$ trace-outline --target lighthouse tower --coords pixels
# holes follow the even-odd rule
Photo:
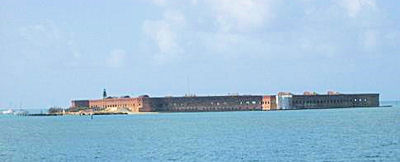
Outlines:
[[[103,99],[107,97],[107,93],[105,88],[103,91]]]

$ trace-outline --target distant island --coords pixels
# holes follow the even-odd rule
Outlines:
[[[145,95],[134,97],[127,96],[119,97],[109,97],[104,89],[103,99],[85,100],[75,100],[71,101],[71,105],[68,109],[56,108],[49,109],[49,114],[91,115],[92,114],[98,115],[115,114],[124,114],[158,112],[199,112],[222,111],[260,111],[283,110],[314,109],[344,108],[363,107],[379,107],[379,93],[354,94],[346,94],[330,91],[326,94],[320,94],[313,92],[305,92],[301,95],[293,94],[289,92],[281,92],[276,95],[238,95],[214,96],[199,96],[191,95],[179,97],[174,97],[170,96],[164,97],[152,97]]]

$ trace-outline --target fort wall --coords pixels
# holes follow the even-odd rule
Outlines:
[[[379,94],[338,94],[334,95],[293,95],[290,102],[291,105],[291,109],[302,109],[323,108],[333,108],[356,107],[378,107],[379,105]]]
[[[143,106],[142,98],[137,97],[139,98],[109,98],[93,100],[78,100],[72,101],[71,108],[81,107],[85,107],[97,110],[112,109],[127,109],[128,111],[135,112],[139,112],[140,110]]]
[[[263,96],[262,100],[261,104],[262,102],[262,110],[266,111],[271,110],[275,110],[277,109],[276,96]]]
[[[71,102],[71,107],[75,108],[78,107],[89,107],[89,100],[74,100],[72,101]]]
[[[71,102],[71,109],[75,108],[84,107],[92,109],[96,111],[101,110],[111,111],[124,110],[132,112],[191,112],[214,111],[252,111],[290,109],[303,109],[326,108],[364,107],[379,107],[379,94],[337,94],[339,93],[322,95],[312,93],[304,95],[294,95],[290,93],[279,93],[278,96],[271,95],[271,96],[246,95],[242,96],[201,96],[179,97],[154,97],[142,96],[134,98],[127,97],[119,98],[109,98],[94,100],[76,100]]]
[[[262,96],[203,96],[199,97],[172,97],[148,98],[148,106],[151,107],[151,111],[162,112],[187,112],[210,111],[242,111],[261,110],[262,108],[261,104]]]
[[[105,98],[107,99],[93,100],[89,100],[89,108],[104,108],[102,109],[112,108],[116,109],[121,108],[125,108],[133,112],[139,112],[139,110],[142,106],[142,99],[140,98]]]

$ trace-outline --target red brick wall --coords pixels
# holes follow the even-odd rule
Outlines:
[[[107,98],[109,99],[90,100],[89,101],[89,107],[92,108],[126,108],[133,112],[139,112],[139,109],[143,106],[142,99],[140,98]]]
[[[158,97],[152,98],[148,97],[126,98],[112,98],[93,100],[87,100],[87,107],[95,109],[98,108],[102,109],[113,108],[126,108],[133,112],[170,112],[205,111],[238,111],[265,110],[276,109],[276,105],[275,96],[202,96],[198,97]]]

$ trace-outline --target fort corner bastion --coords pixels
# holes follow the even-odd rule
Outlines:
[[[308,109],[335,108],[369,107],[379,107],[379,93],[355,94],[343,94],[335,92],[329,92],[326,94],[321,94],[306,92],[301,95],[297,95],[287,92],[281,92],[276,95],[237,95],[215,96],[198,96],[168,97],[151,97],[146,95],[135,97],[123,96],[125,97],[108,97],[104,96],[102,99],[86,100],[73,100],[69,109],[71,112],[86,111],[95,112],[99,111],[106,112],[142,112],[198,112],[221,111],[258,111],[281,110]]]

